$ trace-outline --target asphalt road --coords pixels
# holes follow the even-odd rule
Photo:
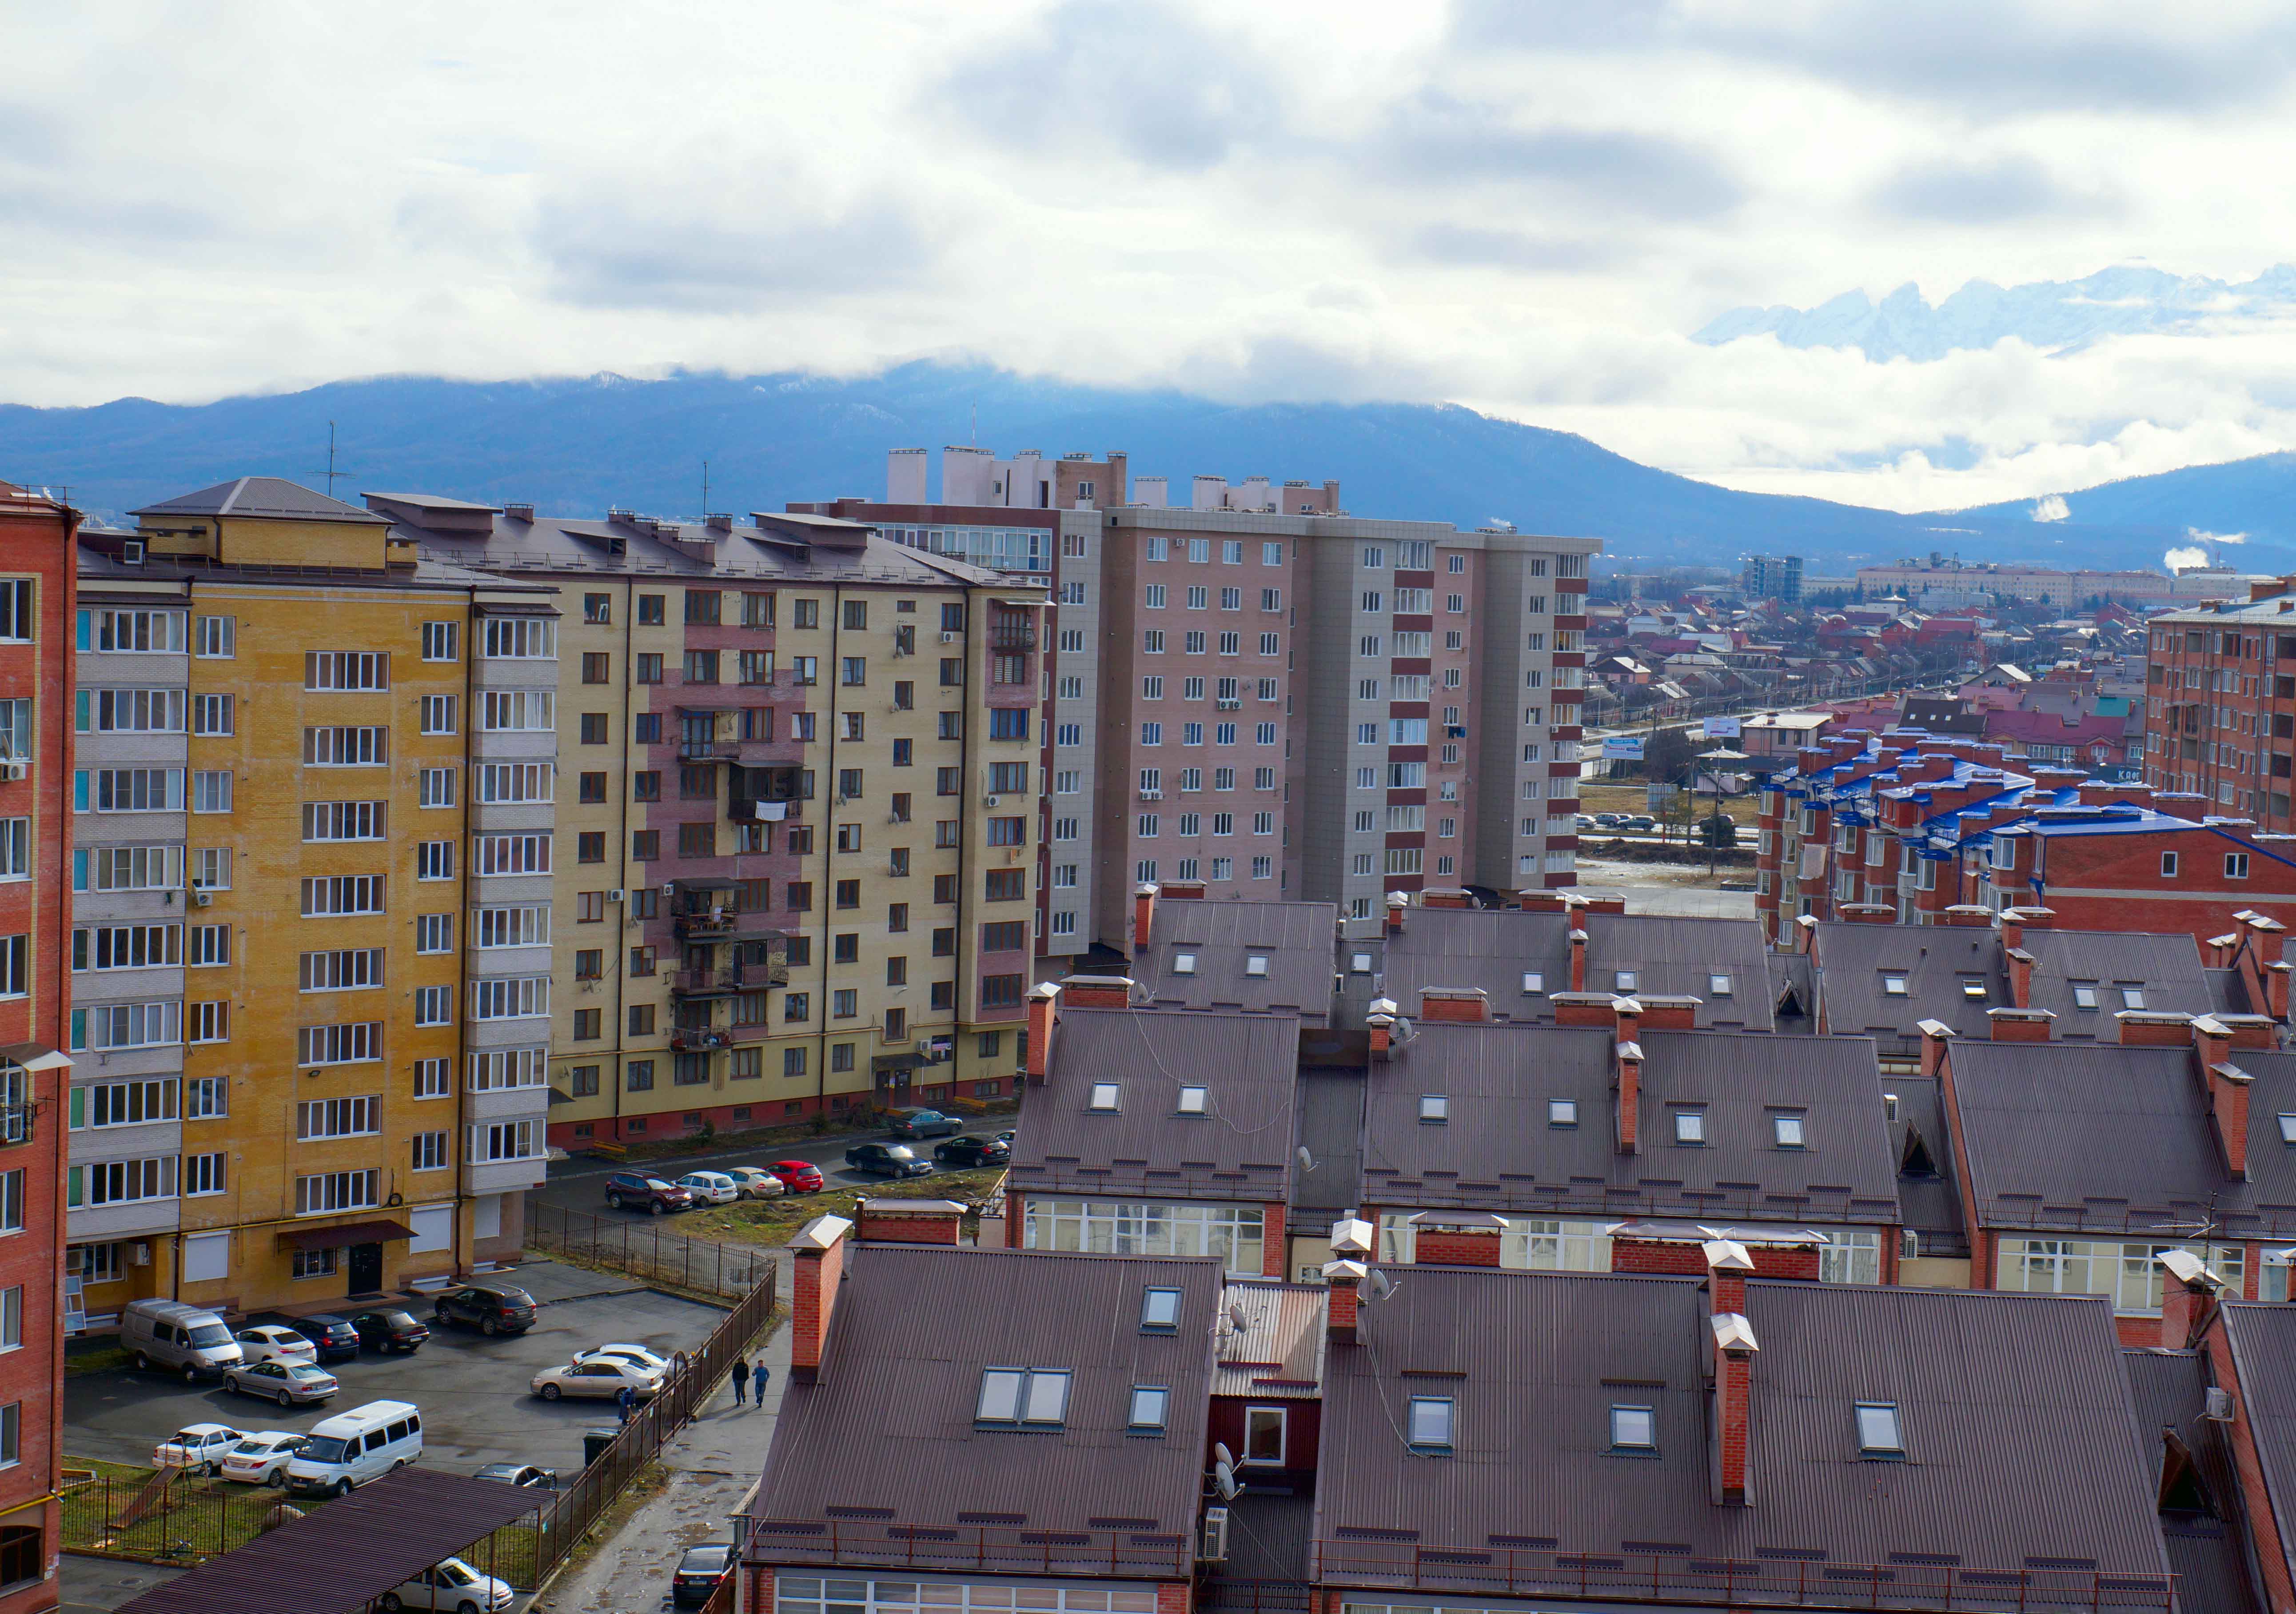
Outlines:
[[[718,1309],[642,1289],[628,1280],[545,1264],[531,1264],[504,1277],[532,1287],[540,1304],[537,1323],[526,1335],[488,1338],[456,1326],[439,1330],[412,1356],[363,1353],[358,1360],[329,1364],[342,1388],[327,1407],[282,1408],[214,1387],[186,1387],[177,1379],[126,1370],[76,1375],[66,1380],[67,1450],[75,1455],[146,1464],[158,1440],[191,1422],[220,1422],[238,1429],[306,1431],[326,1416],[378,1399],[408,1400],[424,1411],[424,1465],[466,1474],[490,1462],[538,1462],[569,1478],[582,1468],[582,1430],[616,1420],[611,1402],[542,1401],[529,1394],[529,1380],[537,1369],[567,1362],[579,1350],[611,1342],[643,1343],[665,1354],[697,1346],[724,1315]]]

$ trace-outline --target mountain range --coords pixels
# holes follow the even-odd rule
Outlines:
[[[78,409],[0,406],[0,479],[60,488],[91,515],[117,518],[141,505],[241,474],[279,474],[353,498],[364,491],[417,491],[575,515],[622,506],[664,515],[697,515],[708,508],[743,512],[844,495],[882,497],[887,449],[975,441],[998,450],[1128,452],[1135,474],[1163,473],[1182,487],[1196,473],[1339,481],[1351,513],[1601,537],[1611,557],[1635,564],[1730,564],[1749,552],[1803,554],[1820,575],[1938,549],[1972,558],[2155,567],[2190,526],[2248,535],[2242,565],[2296,567],[2296,457],[2284,455],[2172,473],[2066,495],[2065,519],[2036,521],[2032,502],[1925,515],[1725,489],[1637,464],[1580,437],[1439,404],[1227,404],[1177,392],[1099,390],[978,366],[915,363],[863,378],[684,374],[643,382],[613,375],[491,383],[392,376],[185,407],[132,398]],[[336,479],[328,481],[330,425],[337,441]]]
[[[1693,334],[1692,340],[1710,346],[1768,333],[1791,348],[1855,347],[1873,360],[1935,360],[1956,350],[1985,349],[2013,337],[2050,352],[2071,350],[2109,335],[2195,331],[2208,322],[2284,316],[2296,309],[2296,267],[2281,265],[2237,284],[2204,276],[2181,276],[2142,266],[2114,267],[2074,281],[2034,283],[2005,288],[1980,280],[1969,282],[1932,307],[1909,282],[1875,304],[1862,289],[1848,292],[1813,309],[1741,307],[1726,312]]]

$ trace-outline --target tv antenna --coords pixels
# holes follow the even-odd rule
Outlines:
[[[329,425],[328,463],[325,471],[317,474],[324,474],[326,481],[326,491],[329,498],[333,498],[333,482],[340,476],[347,476],[348,473],[337,470],[336,422],[330,420]]]
[[[701,513],[706,520],[710,511],[709,487],[709,463],[706,458],[701,461]]]

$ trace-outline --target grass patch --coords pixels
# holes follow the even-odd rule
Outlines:
[[[694,1239],[775,1247],[786,1244],[790,1237],[811,1219],[824,1214],[845,1214],[850,1206],[847,1190],[842,1187],[818,1194],[764,1200],[747,1200],[684,1213],[663,1231]],[[853,1198],[947,1198],[976,1207],[1005,1173],[999,1166],[940,1173],[928,1178],[903,1180],[854,1191]]]
[[[330,1499],[287,1496],[283,1490],[184,1474],[173,1480],[141,1519],[123,1528],[120,1524],[157,1471],[148,1467],[67,1456],[65,1467],[95,1473],[94,1480],[67,1489],[60,1498],[62,1519],[62,1544],[65,1550],[168,1565],[190,1565],[243,1545],[263,1533],[266,1515],[283,1499],[307,1514]]]
[[[126,1369],[132,1361],[132,1354],[125,1348],[115,1345],[100,1346],[67,1353],[64,1370],[68,1376]]]

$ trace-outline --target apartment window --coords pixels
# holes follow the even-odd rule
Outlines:
[[[2249,870],[2249,854],[2245,852],[2226,853],[2224,860],[2224,877],[2228,879],[2247,879]]]
[[[418,1172],[445,1169],[449,1165],[447,1131],[435,1131],[412,1134],[410,1169]],[[594,1067],[593,1067],[594,1089]]]
[[[2176,878],[2178,871],[2178,853],[2173,851],[2160,853],[2160,874],[2162,878]]]
[[[455,696],[441,694],[421,696],[419,723],[420,732],[426,735],[451,735],[455,733]]]
[[[415,875],[418,881],[442,881],[454,879],[455,863],[455,843],[451,841],[418,842]]]
[[[383,690],[390,688],[389,653],[358,652],[325,653],[314,651],[306,655],[306,689],[313,691],[340,692]]]
[[[364,1022],[300,1027],[298,1031],[298,1065],[305,1067],[373,1061],[381,1058],[382,1027],[380,1022]]]
[[[36,637],[37,619],[32,581],[28,578],[0,582],[0,638],[16,642],[29,642]]]
[[[452,988],[445,984],[417,987],[414,996],[414,1022],[418,1026],[442,1025],[452,1024]]]
[[[418,954],[438,954],[454,951],[454,915],[447,913],[417,915],[415,950]],[[375,950],[378,960],[378,981],[380,950]]]
[[[379,1173],[372,1170],[314,1174],[297,1178],[297,1215],[302,1215],[373,1207],[378,1204],[377,1187]]]
[[[457,659],[459,623],[452,622],[426,622],[422,624],[422,658],[427,662],[452,662]]]
[[[599,1039],[603,1034],[603,1009],[577,1009],[573,1013],[572,1034],[574,1039],[579,1041]]]
[[[628,1034],[635,1036],[646,1036],[653,1034],[655,1028],[655,1006],[651,1004],[628,1005],[626,1019]]]
[[[299,1141],[319,1141],[349,1136],[375,1134],[381,1131],[381,1098],[373,1096],[308,1101],[297,1104],[297,1136]]]
[[[228,1079],[222,1077],[201,1077],[187,1080],[184,1083],[184,1115],[187,1119],[219,1118],[228,1115]]]

